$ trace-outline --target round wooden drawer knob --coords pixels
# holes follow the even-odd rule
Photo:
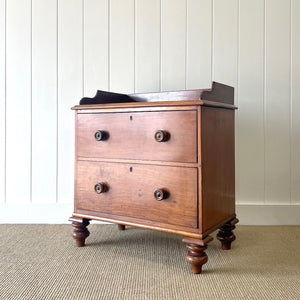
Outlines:
[[[94,135],[95,139],[95,140],[99,141],[103,141],[108,139],[108,133],[104,131],[101,130],[97,130]]]
[[[96,185],[95,183],[94,189],[97,194],[103,193],[107,191],[108,190],[108,186],[104,183],[97,183]]]
[[[155,199],[159,201],[166,199],[168,196],[168,192],[163,189],[157,189],[156,191],[155,189],[154,195]]]
[[[154,136],[156,141],[159,142],[165,142],[169,140],[170,136],[169,132],[168,132],[164,130],[159,130],[157,131],[156,131]]]

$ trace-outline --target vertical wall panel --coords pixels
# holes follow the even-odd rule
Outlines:
[[[7,5],[7,91],[6,106],[7,110],[6,119],[7,132],[6,141],[6,187],[7,203],[18,202],[29,203],[31,199],[31,0],[26,0],[22,1],[16,0],[8,0]]]
[[[57,181],[58,187],[58,202],[72,202],[74,197],[74,135],[74,112],[69,109],[79,102],[83,93],[82,89],[83,83],[82,57],[83,55],[82,50],[83,46],[82,33],[82,1],[66,0],[60,0],[58,8],[58,176]]]
[[[213,11],[213,71],[213,80],[236,87],[237,85],[237,68],[238,46],[238,0],[229,0],[225,1],[221,0],[214,0]]]
[[[289,203],[290,199],[290,8],[289,1],[283,0],[266,0],[266,79],[265,94],[266,98],[265,117],[265,148],[265,199],[267,203]]]
[[[57,158],[56,154],[57,144],[57,47],[57,10],[56,1],[50,0],[33,0],[32,3],[32,202],[46,202],[51,203],[56,201],[56,164]]]
[[[108,22],[108,0],[86,0],[84,3],[84,72],[84,96],[94,97],[96,93],[97,89],[108,90],[109,85],[108,70]]]
[[[291,152],[291,197],[292,203],[296,203],[300,204],[300,183],[299,185],[300,177],[300,17],[299,19],[300,11],[300,1],[296,0],[292,0],[292,56],[292,100],[292,107],[291,105],[292,113],[292,120],[291,124],[292,128],[291,136],[292,140],[291,147],[292,145]]]
[[[212,20],[212,0],[187,0],[187,66],[186,81],[187,83],[186,88],[188,89],[207,88],[211,86],[211,62],[212,28],[211,24]]]
[[[237,166],[239,177],[239,203],[264,203],[264,2],[260,0],[240,0],[240,26],[239,39],[240,43],[239,54],[239,93],[238,110],[239,119],[237,135],[239,164]]]
[[[161,90],[176,90],[185,89],[186,85],[186,0],[161,0]]]
[[[238,76],[238,0],[229,0],[225,1],[221,0],[213,0],[213,34],[212,57],[212,79],[215,81],[232,86],[235,88],[234,100],[236,105],[238,105],[238,82],[237,84]],[[239,166],[239,159],[238,155],[239,151],[238,147],[239,143],[238,138],[239,134],[238,133],[239,126],[238,111],[235,112],[235,126],[236,130],[235,139],[235,165]],[[239,202],[239,180],[238,167],[235,171],[236,201]]]
[[[5,203],[5,121],[5,113],[6,109],[5,104],[5,63],[6,62],[5,55],[5,51],[6,43],[5,39],[6,17],[6,9],[5,0],[0,0],[0,203]]]
[[[111,0],[110,3],[110,72],[110,90],[115,92],[130,93],[134,93],[134,0]]]
[[[160,91],[160,0],[155,0],[151,1],[147,0],[136,0],[135,16],[136,14],[135,21],[135,92],[143,92]]]

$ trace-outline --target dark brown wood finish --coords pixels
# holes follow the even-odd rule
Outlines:
[[[201,229],[205,232],[222,221],[231,217],[235,214],[235,169],[234,146],[234,111],[220,108],[202,107],[201,112],[201,148],[202,170],[202,214],[201,219],[203,228]]]
[[[132,217],[160,222],[168,224],[180,225],[186,227],[197,228],[197,198],[193,195],[197,195],[197,168],[186,168],[133,164],[103,163],[84,161],[78,161],[77,195],[76,204],[77,209],[82,209],[90,211],[91,216],[95,212]],[[155,192],[159,189],[165,190],[168,193],[164,199],[158,200],[155,196]],[[97,193],[94,186],[102,182],[107,186],[107,190],[102,193]]]
[[[233,105],[234,103],[234,89],[233,87],[222,84],[221,83],[213,82],[211,91],[204,90],[202,94],[201,95],[201,99],[216,102],[220,102],[229,104]]]
[[[237,109],[237,107],[231,104],[224,103],[215,101],[203,100],[188,100],[184,101],[146,102],[138,102],[124,103],[122,104],[118,103],[98,105],[77,105],[72,108],[74,110],[80,111],[80,113],[100,113],[102,112],[111,113],[115,112],[115,109],[120,108],[124,112],[134,112],[145,111],[145,108],[147,108],[147,111],[172,111],[175,107],[179,110],[183,111],[187,110],[196,109],[197,106],[201,106],[218,107],[230,109]]]
[[[129,113],[85,114],[78,114],[78,129],[77,133],[78,153],[78,157],[94,157],[124,159],[153,160],[158,161],[189,162],[197,162],[197,140],[196,135],[197,129],[196,125],[197,115],[196,111],[173,111],[171,112],[151,112]],[[106,132],[106,137],[102,140],[98,140],[94,137],[99,131]],[[161,141],[157,140],[157,131],[163,131],[167,136]]]
[[[203,240],[199,240],[191,238],[184,238],[183,241],[186,245],[188,249],[188,252],[186,256],[186,261],[191,264],[191,269],[193,274],[198,274],[202,272],[202,266],[208,261],[208,257],[206,253],[204,252],[207,248],[207,244],[214,239],[210,236],[206,236]]]
[[[122,231],[123,230],[125,230],[125,225],[120,224],[116,224],[118,225],[118,229]]]
[[[74,228],[72,235],[72,236],[76,241],[76,245],[79,247],[83,247],[85,244],[85,240],[89,235],[90,234],[87,228],[85,228],[89,225],[89,221],[88,219],[84,219],[70,218],[69,221],[72,221],[72,224]]]
[[[236,238],[233,232],[233,231],[235,228],[235,224],[237,224],[239,220],[236,218],[232,220],[223,225],[220,229],[217,235],[217,239],[221,242],[222,248],[223,250],[227,250],[231,249],[231,244]]]
[[[207,262],[207,256],[205,252],[207,245],[212,239],[209,234],[220,227],[217,237],[221,242],[223,249],[229,249],[235,237],[232,231],[237,221],[235,213],[234,178],[234,113],[233,88],[213,82],[213,89],[129,95],[142,102],[85,105],[75,106],[76,116],[75,201],[72,221],[74,228],[73,236],[78,246],[83,246],[89,233],[86,227],[91,219],[117,223],[119,230],[124,230],[126,225],[184,235],[183,242],[187,244],[188,252],[186,259],[191,265],[192,273],[201,273],[202,265]]]
[[[137,101],[145,102],[158,101],[170,101],[174,100],[178,101],[193,100],[206,100],[230,104],[234,105],[234,88],[230,86],[215,82],[212,82],[212,89],[201,89],[178,91],[163,92],[155,93],[134,94],[128,95],[133,99]]]

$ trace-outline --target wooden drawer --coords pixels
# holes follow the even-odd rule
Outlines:
[[[76,209],[91,210],[91,216],[93,211],[109,214],[148,220],[155,221],[162,223],[179,225],[193,228],[197,228],[197,168],[170,167],[164,166],[129,164],[77,161],[77,172],[76,193],[75,197],[76,205]],[[159,201],[154,196],[154,192],[158,189],[164,189],[168,194],[167,198]],[[98,183],[104,183],[108,187],[107,191],[97,194],[94,187]]]
[[[78,157],[85,157],[131,159],[179,162],[197,162],[197,111],[172,111],[170,112],[148,112],[118,113],[78,114],[77,125],[77,149]],[[169,140],[160,142],[156,141],[155,134],[159,130],[164,130],[170,134]],[[95,134],[98,130],[105,132],[107,135],[105,140],[96,141]]]

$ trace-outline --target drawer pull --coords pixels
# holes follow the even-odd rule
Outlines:
[[[108,139],[108,133],[104,131],[100,130],[99,130],[95,132],[94,136],[97,141],[103,141]]]
[[[95,183],[94,189],[97,194],[103,193],[108,191],[108,186],[104,183],[97,183],[96,185]]]
[[[169,132],[168,132],[164,130],[159,130],[157,131],[156,131],[154,136],[156,141],[159,142],[165,142],[169,140],[170,136]]]
[[[168,196],[168,192],[163,189],[157,189],[156,191],[155,189],[154,195],[155,199],[159,201],[166,199]]]

